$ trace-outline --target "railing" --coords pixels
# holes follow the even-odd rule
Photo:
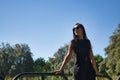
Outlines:
[[[0,80],[4,80],[5,79],[1,76],[0,75]]]
[[[22,72],[24,73],[20,73],[15,76],[12,80],[16,80],[20,77],[23,76],[27,76],[27,75],[31,76],[35,75],[36,76],[41,76],[41,79],[44,80],[45,80],[45,76],[59,76],[63,77],[64,80],[68,80],[66,76],[63,74],[59,74],[51,73],[47,73],[35,72]]]
[[[15,76],[12,80],[16,80],[22,76],[22,77],[25,76],[29,76],[27,75],[31,76],[35,75],[36,76],[41,76],[41,80],[45,80],[45,76],[60,76],[64,79],[61,80],[67,80],[69,79],[65,76],[69,76],[71,75],[63,74],[58,74],[52,73],[48,73],[34,72],[22,72],[24,73],[20,73]],[[106,78],[110,80],[112,80],[109,76],[103,75],[95,75],[98,77],[102,77]]]

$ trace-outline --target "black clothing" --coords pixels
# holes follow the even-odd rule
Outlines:
[[[75,58],[76,60],[74,66],[73,76],[74,80],[95,80],[95,72],[93,68],[93,66],[91,62],[90,57],[89,58],[91,46],[90,45],[90,41],[88,40],[76,39],[78,40],[73,40],[72,43],[72,47],[75,53]]]

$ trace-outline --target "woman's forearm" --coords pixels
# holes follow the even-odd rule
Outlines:
[[[64,59],[60,68],[60,70],[63,70],[70,59],[71,57],[71,55],[66,55]]]
[[[70,59],[73,53],[72,44],[70,44],[68,48],[68,51],[65,57],[59,70],[59,71],[63,70]]]
[[[93,59],[92,61],[93,67],[96,73],[98,73],[98,70],[97,69],[95,60]]]
[[[90,55],[91,61],[93,65],[93,67],[96,73],[98,73],[98,71],[96,65],[96,63],[92,52],[91,50]]]

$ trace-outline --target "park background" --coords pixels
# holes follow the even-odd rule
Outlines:
[[[111,41],[111,40],[110,36],[115,35],[114,33],[119,29],[118,27],[120,23],[120,15],[119,17],[120,11],[120,7],[119,9],[120,1],[118,0],[99,0],[101,1],[95,0],[90,1],[88,0],[70,0],[72,1],[65,0],[67,1],[61,0],[60,1],[54,0],[50,1],[50,0],[7,0],[1,0],[0,3],[0,34],[1,38],[0,41],[1,45],[0,48],[2,49],[4,45],[8,44],[12,47],[16,49],[16,44],[20,46],[26,46],[31,50],[27,50],[32,53],[32,57],[34,61],[35,61],[40,58],[41,58],[46,61],[45,62],[50,60],[50,58],[54,58],[56,53],[62,48],[69,44],[70,40],[73,38],[72,31],[73,25],[78,22],[83,24],[85,27],[87,34],[88,37],[91,41],[93,49],[94,55],[99,55],[103,58],[107,58],[108,56],[109,51],[105,51],[105,50],[109,45]]]

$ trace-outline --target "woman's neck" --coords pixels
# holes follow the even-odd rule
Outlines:
[[[78,39],[84,39],[82,35],[80,35],[79,34]]]

